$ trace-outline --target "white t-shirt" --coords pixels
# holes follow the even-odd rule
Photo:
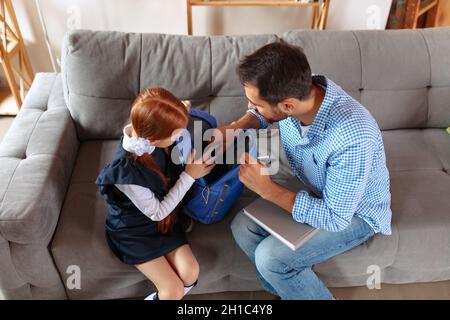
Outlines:
[[[300,124],[301,136],[304,138],[305,137],[311,126],[312,125],[306,126],[302,125],[300,121],[300,123],[299,126]]]

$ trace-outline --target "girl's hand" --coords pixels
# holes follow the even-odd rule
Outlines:
[[[209,159],[206,161],[202,158],[198,160],[195,160],[195,149],[193,149],[186,165],[185,172],[191,176],[192,178],[197,179],[202,177],[205,176],[211,172],[215,165],[215,159]]]

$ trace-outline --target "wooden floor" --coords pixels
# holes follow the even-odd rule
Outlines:
[[[18,113],[18,109],[14,99],[12,95],[9,90],[4,88],[0,88],[0,143],[3,138],[11,124],[14,119],[14,116]]]
[[[13,116],[17,114],[18,112],[18,108],[14,99],[11,93],[6,89],[0,88],[0,116],[8,115]]]

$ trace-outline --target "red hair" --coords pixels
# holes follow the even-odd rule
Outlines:
[[[131,122],[134,130],[137,136],[148,139],[151,141],[170,138],[175,130],[186,128],[188,121],[188,112],[181,100],[168,91],[162,88],[150,88],[142,91],[138,96],[133,103],[131,111]],[[145,154],[135,158],[140,164],[157,172],[168,188],[170,187],[167,176],[163,173],[150,154]],[[172,213],[158,223],[158,228],[161,233],[167,233],[171,231],[175,222],[177,208]]]

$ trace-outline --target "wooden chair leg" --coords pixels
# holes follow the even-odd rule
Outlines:
[[[426,28],[432,28],[437,26],[438,17],[438,13],[440,8],[441,1],[439,0],[438,0],[436,5],[427,13]]]
[[[317,23],[318,8],[316,7],[314,7],[313,10],[313,15],[312,20],[311,29],[316,29]]]
[[[187,21],[188,35],[192,35],[193,34],[192,25],[192,7],[190,1],[191,0],[186,0],[187,10]]]
[[[406,15],[404,24],[404,28],[409,29],[414,29],[418,26],[417,25],[418,16],[420,8],[420,0],[408,0],[407,3],[406,11]]]
[[[12,68],[11,63],[9,59],[6,55],[6,51],[4,49],[2,45],[0,48],[0,52],[4,71],[9,87],[18,107],[19,111],[22,105],[22,101],[20,93],[17,87],[17,84],[15,80],[14,72]]]
[[[19,26],[15,13],[14,9],[12,5],[11,0],[6,0],[5,3],[8,11],[15,30],[15,34],[16,34],[19,40],[19,46],[24,66],[27,72],[31,83],[34,79],[34,75],[32,67],[25,47],[24,42]]]
[[[330,2],[332,0],[324,0],[324,7],[322,12],[321,23],[320,29],[323,30],[325,30],[327,26],[327,22],[329,10]]]

